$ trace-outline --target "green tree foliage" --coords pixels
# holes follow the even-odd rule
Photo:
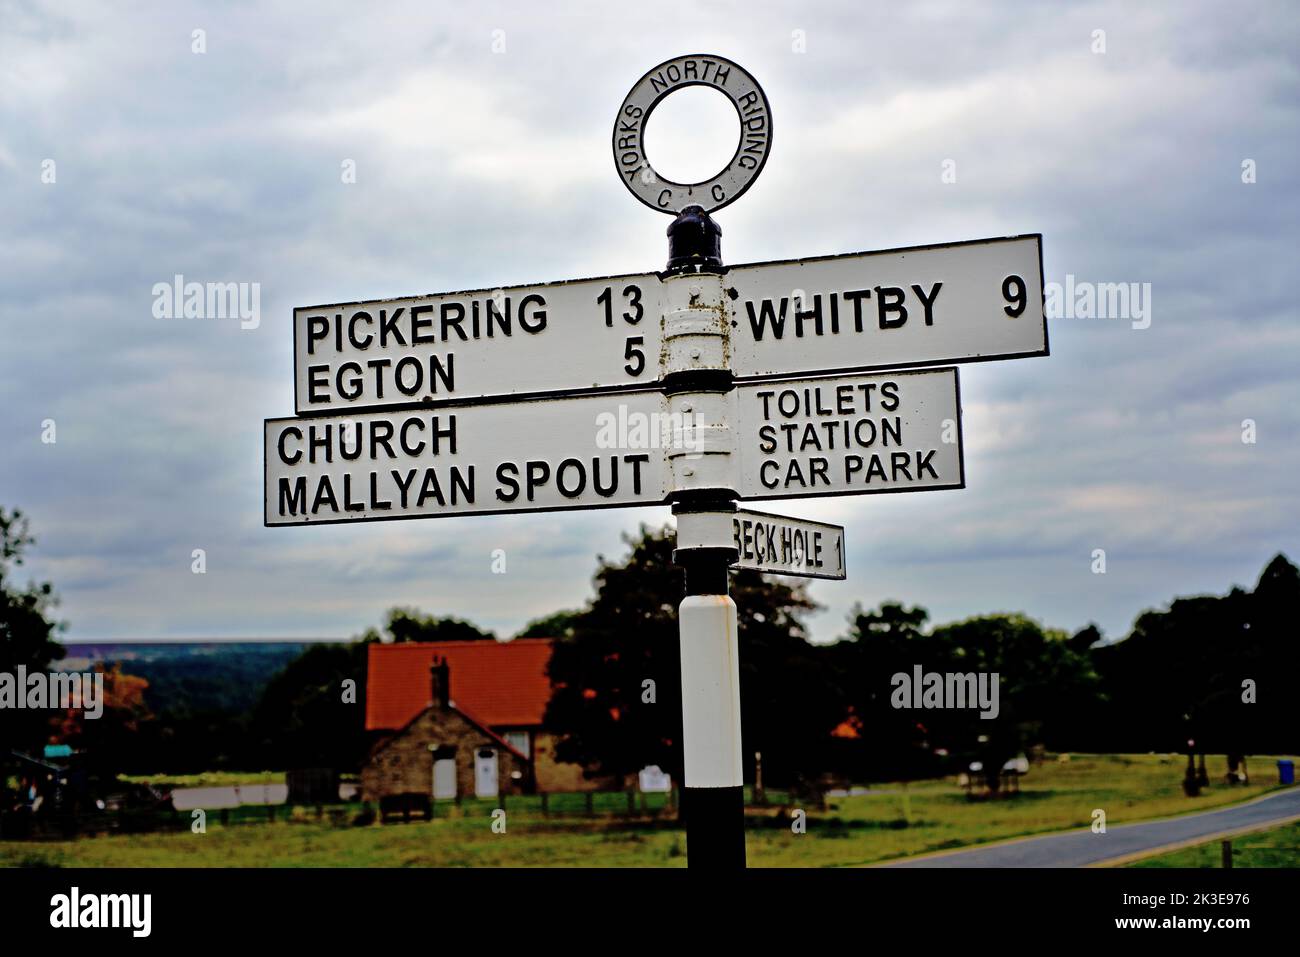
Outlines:
[[[989,615],[934,628],[931,638],[947,671],[999,674],[999,711],[997,717],[988,720],[975,711],[944,711],[934,724],[938,732],[968,747],[973,736],[976,754],[984,764],[990,786],[997,786],[992,774],[1031,743],[1041,743],[1053,749],[1064,749],[1079,737],[1102,703],[1099,681],[1086,654],[1072,649],[1064,632],[1043,628],[1035,621],[1022,615]]]
[[[495,634],[481,629],[469,622],[458,618],[427,615],[415,608],[405,607],[394,607],[388,611],[382,633],[371,627],[362,636],[362,641],[389,640],[395,642],[420,642],[478,640],[495,640]]]
[[[638,537],[625,539],[631,553],[619,563],[600,559],[595,579],[596,594],[589,607],[574,620],[572,638],[557,643],[549,668],[554,691],[546,716],[547,727],[561,736],[556,756],[588,766],[591,776],[624,775],[654,763],[681,780],[681,735],[680,662],[677,607],[685,592],[682,570],[671,561],[675,535],[670,528],[643,529]],[[732,593],[739,607],[739,627],[743,736],[747,755],[762,751],[765,777],[771,783],[818,762],[817,748],[842,714],[815,661],[818,650],[807,642],[801,616],[815,608],[800,586],[771,582],[755,572],[735,572],[732,577]]]
[[[30,672],[47,670],[52,662],[63,657],[64,650],[54,637],[64,626],[49,616],[58,601],[49,582],[18,585],[14,580],[15,570],[23,564],[25,552],[36,542],[29,532],[28,521],[21,511],[0,508],[0,671],[13,673],[20,664]],[[48,733],[51,714],[28,710],[2,709],[0,713],[0,757],[12,749],[30,750],[42,746]]]
[[[1196,751],[1226,753],[1292,753],[1299,745],[1294,714],[1295,678],[1300,671],[1300,636],[1296,624],[1296,609],[1300,604],[1300,571],[1280,553],[1266,565],[1253,592],[1234,587],[1227,595],[1178,598],[1165,610],[1141,613],[1129,635],[1121,642],[1093,647],[1091,654],[1113,705],[1101,718],[1094,746],[1165,751],[1186,750],[1188,739],[1196,741]],[[1254,702],[1247,700],[1253,686]]]
[[[101,666],[95,670],[103,674],[103,691],[102,712],[97,719],[87,719],[84,709],[71,709],[51,721],[57,741],[71,745],[83,753],[82,766],[108,779],[119,773],[131,770],[130,763],[141,743],[150,737],[155,719],[144,698],[149,683],[144,678],[124,672],[119,662],[109,667]]]
[[[1031,742],[1065,747],[1079,736],[1079,728],[1100,704],[1099,682],[1085,653],[1074,649],[1064,632],[1043,629],[1036,621],[1020,615],[980,616],[926,630],[927,610],[887,602],[869,613],[856,608],[851,617],[849,639],[834,647],[841,685],[845,688],[853,723],[859,727],[862,761],[853,770],[870,778],[931,773],[942,766],[935,753],[941,749],[956,756],[958,767],[978,758],[993,773]],[[998,716],[983,719],[978,708],[915,709],[894,707],[895,674],[913,679],[918,666],[923,674],[998,674]]]
[[[561,610],[531,621],[514,637],[521,638],[551,638],[561,640],[570,640],[573,636],[576,622],[583,613],[579,610]]]
[[[259,755],[254,766],[291,769],[325,767],[343,771],[357,771],[366,753],[366,734],[364,727],[367,649],[368,640],[342,644],[314,644],[271,680],[251,718],[250,737]]]

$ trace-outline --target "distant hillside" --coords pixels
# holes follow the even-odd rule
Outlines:
[[[84,670],[98,663],[121,663],[123,671],[146,679],[150,683],[145,698],[154,714],[168,713],[175,716],[221,712],[247,713],[259,700],[268,682],[289,663],[318,641],[304,640],[280,642],[237,642],[229,641],[66,643],[67,656],[54,666],[60,670]]]

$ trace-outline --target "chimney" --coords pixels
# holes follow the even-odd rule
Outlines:
[[[430,669],[431,677],[432,703],[442,710],[447,710],[450,698],[450,689],[449,668],[444,657],[439,656],[434,658]]]

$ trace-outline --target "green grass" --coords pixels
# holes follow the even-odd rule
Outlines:
[[[1233,868],[1272,868],[1300,866],[1300,821],[1274,829],[1232,838]],[[1221,840],[1217,839],[1206,843],[1129,863],[1129,867],[1150,868],[1222,868]]]
[[[213,771],[198,774],[184,775],[121,775],[120,779],[126,782],[152,785],[169,788],[215,787],[273,784],[285,784],[285,773],[281,771],[239,772]]]
[[[443,807],[435,821],[356,827],[347,825],[358,809],[333,809],[334,820],[316,821],[314,809],[296,808],[288,821],[282,812],[276,822],[221,826],[215,813],[209,815],[207,834],[173,833],[104,836],[67,841],[0,842],[0,865],[101,866],[679,866],[684,864],[685,836],[670,819],[625,821],[626,797],[620,794],[596,795],[596,818],[583,817],[584,799],[579,795],[552,796],[551,810],[568,810],[568,816],[541,817],[539,797],[508,799],[506,834],[491,831],[493,802],[467,800],[460,809]],[[751,810],[746,834],[750,866],[845,866],[1091,824],[1093,809],[1105,809],[1109,825],[1212,808],[1252,798],[1272,788],[1271,758],[1252,758],[1257,782],[1248,787],[1213,785],[1198,798],[1186,798],[1180,790],[1185,759],[1175,755],[1085,755],[1035,766],[1023,781],[1019,798],[969,802],[951,779],[875,785],[875,793],[829,800],[826,811],[808,807],[808,833],[794,834],[779,807]],[[655,808],[663,798],[650,795]]]

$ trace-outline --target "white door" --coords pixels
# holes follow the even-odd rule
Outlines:
[[[481,748],[476,751],[475,764],[475,773],[476,795],[480,797],[495,797],[498,793],[498,766],[496,750],[491,748]]]
[[[456,771],[454,758],[435,759],[433,770],[433,795],[435,799],[454,799],[456,795]]]

